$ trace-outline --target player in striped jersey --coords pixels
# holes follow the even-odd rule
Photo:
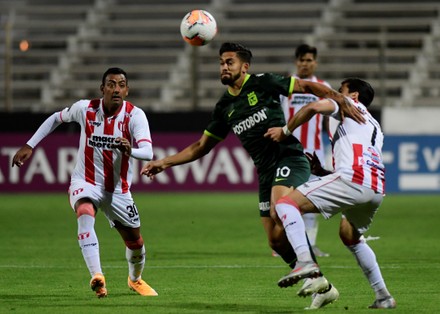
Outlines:
[[[311,119],[300,126],[291,133],[301,142],[305,153],[316,154],[323,166],[325,166],[325,157],[323,140],[322,136],[323,130],[329,134],[329,117],[321,114],[316,114]],[[318,64],[317,59],[317,48],[306,44],[302,44],[297,47],[295,51],[295,65],[296,71],[294,76],[300,79],[320,83],[332,88],[329,83],[315,76],[315,72]],[[321,99],[313,94],[293,93],[290,97],[280,96],[281,104],[285,113],[286,121],[293,117],[295,113],[308,103]],[[318,214],[311,213],[303,215],[303,218],[310,243],[316,256],[321,257],[329,256],[329,254],[322,251],[317,247],[316,242],[318,231]],[[315,176],[312,174],[311,179]]]
[[[133,168],[133,158],[150,161],[153,157],[152,144],[148,121],[144,111],[125,100],[129,90],[127,73],[119,68],[110,68],[103,74],[101,87],[102,99],[80,100],[70,107],[55,113],[46,119],[29,141],[14,155],[12,166],[21,166],[29,159],[36,145],[61,124],[67,122],[75,122],[82,126],[76,165],[71,176],[69,191],[70,204],[76,213],[78,226],[78,240],[81,251],[91,276],[90,286],[99,299],[108,295],[100,261],[99,244],[94,227],[97,210],[101,209],[111,224],[120,234],[125,243],[125,253],[129,268],[128,287],[143,296],[154,296],[158,294],[141,277],[145,263],[145,246],[140,230],[140,221],[139,214],[130,191]]]
[[[333,140],[334,172],[305,183],[278,201],[275,207],[277,214],[284,226],[286,234],[298,257],[298,262],[295,268],[287,275],[280,279],[279,285],[283,287],[295,284],[302,278],[313,278],[319,271],[319,266],[312,260],[304,233],[305,229],[301,214],[312,212],[321,213],[327,220],[341,211],[342,216],[339,233],[342,241],[353,254],[375,293],[375,301],[369,308],[396,308],[396,302],[387,289],[374,253],[365,241],[362,236],[369,228],[374,216],[382,202],[385,191],[385,170],[382,160],[383,133],[379,124],[371,115],[367,109],[374,97],[374,91],[368,82],[355,78],[348,78],[341,83],[340,92],[351,100],[352,106],[356,107],[363,113],[366,123],[362,124],[348,118],[340,117],[338,107],[332,100],[326,99],[311,103],[302,109],[282,128],[270,128],[265,135],[276,141],[281,141],[288,137],[293,130],[317,113],[331,115],[340,121]]]

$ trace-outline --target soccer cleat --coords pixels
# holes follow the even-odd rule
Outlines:
[[[313,294],[314,293],[321,293],[329,289],[329,284],[325,277],[323,276],[319,276],[321,277],[313,278],[306,278],[303,285],[299,291],[297,293],[298,296],[305,297]]]
[[[328,291],[320,293],[314,293],[312,296],[312,302],[310,306],[305,308],[306,310],[317,309],[321,308],[336,301],[339,297],[339,293],[337,289],[332,285],[330,283],[329,289]]]
[[[102,274],[98,273],[93,276],[90,282],[90,286],[92,290],[97,294],[95,295],[99,298],[103,298],[106,297],[108,293],[107,292],[105,281],[105,277]]]
[[[128,285],[130,289],[134,291],[143,296],[158,296],[158,293],[143,280],[141,279],[136,280],[138,281],[132,281],[129,276],[128,279]]]
[[[322,251],[316,246],[312,246],[312,248],[313,252],[316,257],[329,257],[330,255],[331,254]]]
[[[275,257],[280,257],[280,255],[274,250],[272,250],[272,256]]]
[[[389,296],[383,299],[376,299],[374,302],[369,308],[374,309],[392,309],[396,308],[396,302],[392,296]]]
[[[287,287],[294,285],[301,279],[313,277],[317,277],[320,273],[320,270],[317,264],[313,262],[300,262],[298,261],[294,269],[290,273],[283,277],[278,281],[278,286],[282,288]]]

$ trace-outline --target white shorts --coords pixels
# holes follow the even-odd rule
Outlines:
[[[329,175],[311,180],[296,188],[313,203],[324,217],[326,220],[338,213],[341,212],[360,234],[364,234],[369,228],[372,222],[374,216],[383,200],[383,195],[376,193],[372,190],[361,185],[350,182],[340,177],[339,173],[334,173]]]
[[[84,181],[72,181],[69,190],[69,199],[71,207],[74,209],[75,203],[79,200],[85,198],[89,198],[97,209],[101,209],[109,221],[111,226],[114,227],[114,221],[118,221],[123,225],[128,227],[135,228],[140,227],[140,219],[138,211],[135,205],[134,201],[130,192],[123,194],[112,193],[104,191],[101,187],[98,187]]]

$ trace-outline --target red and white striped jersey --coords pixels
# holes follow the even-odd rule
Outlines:
[[[113,116],[105,116],[103,108],[102,99],[94,99],[92,100],[81,100],[77,102],[70,107],[63,110],[59,113],[59,119],[63,122],[76,122],[80,124],[81,128],[81,133],[76,165],[71,177],[72,181],[78,180],[85,181],[94,185],[100,186],[106,191],[114,193],[125,193],[129,192],[132,180],[133,162],[133,158],[128,157],[119,150],[112,147],[117,137],[122,137],[128,139],[134,148],[147,142],[151,145],[151,138],[148,121],[145,114],[141,109],[126,101],[124,101],[120,111]]]
[[[335,172],[340,173],[343,178],[352,182],[362,185],[371,189],[378,193],[385,194],[385,169],[382,158],[382,149],[384,138],[383,133],[379,124],[368,111],[364,105],[358,102],[356,103],[350,99],[351,103],[361,109],[366,120],[366,124],[360,124],[349,118],[345,118],[339,125],[333,137],[333,159]],[[340,121],[338,110],[333,116]]]
[[[304,148],[304,151],[313,154],[315,151],[323,166],[325,164],[324,155],[324,147],[322,137],[322,124],[323,116],[320,114],[316,114],[311,119],[294,130],[293,134],[301,143]],[[286,121],[290,120],[294,115],[297,112],[308,103],[320,100],[320,98],[312,94],[294,93],[289,97],[281,96],[281,102],[285,115]],[[330,83],[319,79],[315,76],[304,80],[320,83],[330,87]]]

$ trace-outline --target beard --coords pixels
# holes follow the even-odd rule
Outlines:
[[[239,74],[228,76],[221,76],[221,81],[223,85],[229,85],[229,86],[233,85],[234,82],[240,77],[240,73],[237,73]]]

